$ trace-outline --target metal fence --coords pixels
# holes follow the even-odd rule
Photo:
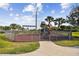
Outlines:
[[[72,34],[71,36],[72,32],[70,31],[51,31],[49,39],[52,40],[68,40],[72,39]]]
[[[71,32],[69,31],[50,31],[49,35],[47,32],[42,33],[41,31],[34,31],[36,30],[32,31],[34,30],[30,30],[28,31],[8,31],[4,32],[6,33],[6,36],[9,40],[14,41],[44,41],[57,40],[64,40],[64,39],[68,40],[72,39]]]
[[[8,30],[3,32],[5,32],[6,39],[7,38],[12,41],[14,41],[16,36],[16,31]]]

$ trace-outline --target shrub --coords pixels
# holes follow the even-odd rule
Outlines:
[[[65,26],[60,26],[60,29],[63,30],[65,29]]]

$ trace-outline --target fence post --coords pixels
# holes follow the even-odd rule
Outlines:
[[[70,30],[69,34],[68,37],[69,35],[69,40],[73,39],[72,38],[72,31]]]
[[[12,41],[15,41],[16,37],[15,39],[16,35],[16,34],[14,30],[11,31],[12,35]]]

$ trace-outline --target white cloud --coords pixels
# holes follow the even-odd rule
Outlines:
[[[36,8],[35,4],[28,4],[30,5],[26,5],[23,10],[23,12],[32,12],[33,16],[34,14],[35,16]],[[37,5],[38,13],[41,12],[42,12],[43,7],[41,3],[38,3]]]
[[[15,22],[17,20],[19,20],[19,17],[14,17]]]
[[[30,5],[25,6],[23,10],[23,12],[30,11],[28,12],[33,12],[35,8],[34,7],[31,3]]]
[[[14,15],[17,17],[18,17],[21,15],[19,14]]]
[[[23,16],[23,15],[16,13],[18,14],[14,14],[14,20],[21,20]]]
[[[10,13],[9,16],[13,16],[18,17],[20,18],[20,14],[18,14]]]
[[[50,12],[53,14],[56,12],[53,10]]]
[[[13,16],[13,13],[8,14],[11,16]]]
[[[19,17],[15,17],[13,21],[12,22],[12,23],[16,23],[22,25],[20,26],[25,25],[35,25],[35,18],[30,15],[22,15],[22,17],[21,15],[19,19]],[[31,29],[36,28],[34,27],[28,27]],[[39,26],[38,25],[38,27],[39,27]]]
[[[66,10],[61,10],[62,11],[59,13],[64,13],[65,11]]]
[[[35,24],[35,18],[31,16],[24,16],[26,15],[22,16],[22,21],[24,25],[31,25]]]
[[[60,4],[62,8],[62,9],[66,9],[71,5],[68,3],[62,3]]]
[[[61,3],[60,6],[61,6],[61,10],[60,13],[64,13],[66,10],[67,9],[70,7],[70,3]]]
[[[6,10],[8,10],[10,4],[8,3],[0,3],[0,8],[2,8]]]
[[[10,11],[13,11],[13,8],[9,8]]]
[[[39,12],[42,11],[43,7],[41,3],[38,3],[37,6]]]
[[[14,23],[16,23],[22,25],[35,25],[35,18],[31,15],[24,15],[16,14],[14,18],[13,17]]]

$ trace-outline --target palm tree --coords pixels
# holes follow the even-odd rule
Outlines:
[[[63,23],[65,23],[65,19],[61,17],[62,18],[57,18],[54,20],[58,25],[58,28],[60,28],[60,25]],[[58,22],[59,23],[57,23],[57,22]]]
[[[78,25],[79,25],[79,5],[75,5],[75,6],[71,11],[68,17],[69,21],[70,19],[70,24],[75,25],[73,26]]]
[[[68,19],[67,22],[75,26],[76,22],[75,18],[72,16],[67,16]]]
[[[57,25],[58,24],[56,19],[55,21],[54,19],[54,25]]]
[[[51,24],[50,23],[55,20],[54,19],[52,16],[46,16],[48,17],[44,20],[48,22],[48,26],[50,30],[50,26]]]

